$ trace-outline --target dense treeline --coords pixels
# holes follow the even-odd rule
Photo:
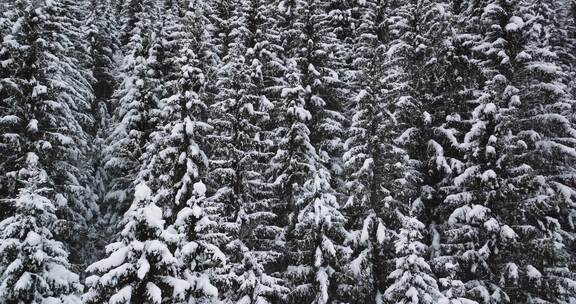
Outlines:
[[[375,303],[485,304],[506,303],[576,303],[576,1],[567,0],[0,0],[0,304],[138,303]]]

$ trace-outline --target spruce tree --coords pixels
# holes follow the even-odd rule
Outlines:
[[[402,223],[402,228],[399,229],[398,238],[395,242],[395,249],[397,257],[396,262],[396,268],[388,277],[394,281],[384,292],[385,303],[436,303],[443,301],[442,296],[438,288],[436,280],[433,276],[431,269],[423,256],[426,252],[426,247],[421,241],[423,237],[421,231],[426,227],[412,215],[407,217],[399,213],[397,215]]]
[[[135,2],[126,14],[133,13],[137,21],[133,23],[123,25],[132,27],[130,41],[126,46],[119,76],[122,80],[112,96],[112,107],[114,111],[109,127],[108,135],[105,141],[105,147],[102,152],[104,156],[102,161],[105,171],[105,182],[107,186],[103,207],[107,222],[113,231],[132,201],[131,197],[140,168],[140,159],[144,151],[145,145],[150,134],[155,128],[156,124],[153,112],[158,108],[158,95],[156,90],[159,83],[159,71],[155,70],[156,56],[152,47],[155,41],[155,34],[152,27],[155,22],[157,13],[154,0],[144,0]]]
[[[6,32],[2,42],[3,70],[9,73],[3,73],[1,92],[3,106],[1,163],[3,180],[2,199],[13,200],[24,186],[15,178],[29,152],[38,156],[40,167],[48,174],[45,181],[53,190],[52,198],[58,213],[59,220],[53,226],[54,237],[65,242],[66,249],[75,252],[71,257],[74,263],[81,263],[84,256],[78,240],[86,235],[88,223],[99,212],[91,186],[91,169],[88,159],[91,148],[90,137],[85,128],[93,123],[92,116],[89,110],[92,96],[87,73],[80,61],[74,44],[78,39],[72,29],[78,22],[72,13],[75,7],[71,3],[56,1],[41,2],[17,1],[10,5],[5,21],[10,31]],[[17,215],[13,208],[7,205],[6,216]]]
[[[57,199],[54,195],[54,190],[48,180],[49,176],[42,168],[38,155],[30,151],[22,161],[24,166],[18,171],[17,178],[23,187],[11,201],[14,214],[0,222],[0,239],[2,243],[0,249],[0,301],[7,303],[81,303],[78,294],[82,289],[78,274],[71,271],[71,266],[68,260],[68,252],[63,243],[55,240],[51,232],[54,228],[54,222],[58,222],[57,209]]]
[[[94,120],[90,110],[92,95],[89,72],[85,69],[89,61],[77,30],[82,24],[77,12],[82,3],[73,3],[65,1],[17,1],[7,6],[3,20],[2,63],[2,77],[0,89],[2,98],[2,147],[1,152],[2,166],[2,201],[7,202],[2,224],[7,226],[1,239],[5,246],[2,251],[2,298],[8,303],[51,301],[57,303],[78,300],[75,294],[81,290],[77,275],[70,271],[73,267],[68,260],[69,255],[74,263],[82,263],[86,257],[79,240],[86,236],[89,223],[98,212],[91,186],[91,169],[88,158],[91,147],[89,129]]]
[[[476,10],[469,10],[471,18],[479,21],[477,30],[487,29],[472,49],[480,60],[486,82],[477,91],[476,107],[472,113],[470,130],[466,134],[462,145],[466,152],[466,167],[454,180],[457,191],[445,199],[453,208],[445,234],[447,243],[444,247],[458,257],[449,265],[453,268],[451,276],[463,282],[458,289],[469,298],[484,303],[491,301],[504,302],[570,302],[573,278],[570,272],[570,255],[566,249],[570,242],[570,225],[565,225],[566,214],[562,211],[571,210],[571,187],[562,176],[572,174],[565,166],[572,161],[570,139],[573,133],[566,110],[571,107],[571,98],[566,89],[557,57],[546,38],[553,37],[551,14],[541,12],[549,6],[533,1],[520,2],[490,1]],[[539,285],[541,293],[530,286]]]
[[[172,250],[177,261],[177,278],[173,279],[174,285],[173,298],[177,301],[188,301],[192,299],[208,303],[218,301],[219,293],[213,284],[220,268],[226,264],[227,260],[218,245],[223,243],[222,236],[218,230],[217,219],[219,215],[206,198],[206,187],[203,181],[207,180],[208,158],[204,151],[207,145],[206,136],[212,133],[213,127],[205,122],[208,112],[206,102],[206,71],[209,67],[201,59],[206,50],[207,30],[208,21],[204,15],[205,5],[200,2],[189,2],[181,3],[166,1],[164,8],[163,24],[158,47],[162,50],[162,78],[159,93],[158,125],[150,135],[143,158],[144,165],[140,173],[140,178],[146,178],[155,193],[153,199],[163,210],[164,217],[168,224],[166,241]]]
[[[284,207],[281,217],[286,224],[285,232],[287,256],[287,267],[286,275],[294,289],[287,297],[288,302],[313,301],[320,303],[337,300],[342,294],[343,271],[342,264],[350,253],[343,245],[345,234],[345,218],[340,212],[339,194],[332,188],[340,185],[342,141],[342,88],[338,71],[340,58],[337,57],[336,39],[328,14],[329,2],[295,1],[281,7],[280,27],[285,51],[286,61],[279,109],[283,109],[277,137],[284,138],[278,142],[278,150],[273,162],[277,192]],[[321,214],[331,214],[323,219]]]
[[[342,248],[338,245],[341,239],[331,240],[332,237],[342,238],[344,219],[337,209],[337,202],[329,183],[327,170],[319,165],[319,158],[309,139],[310,130],[306,124],[311,118],[310,112],[304,108],[304,89],[300,83],[300,75],[295,61],[288,61],[286,82],[281,95],[282,97],[284,113],[282,124],[276,129],[278,138],[282,138],[278,145],[278,150],[272,161],[272,169],[275,174],[274,185],[283,207],[285,217],[280,218],[286,226],[283,238],[287,241],[285,249],[287,270],[285,274],[291,283],[292,289],[286,298],[289,303],[300,301],[324,303],[334,296],[334,278]],[[316,212],[323,212],[322,216]]]
[[[353,85],[355,96],[351,103],[353,116],[345,146],[347,151],[344,155],[345,166],[347,175],[346,189],[349,196],[344,205],[351,235],[348,239],[348,244],[354,251],[349,267],[350,277],[358,281],[348,293],[349,300],[376,303],[380,303],[387,283],[387,277],[393,269],[394,245],[397,230],[402,224],[397,218],[397,209],[405,207],[414,191],[413,169],[407,159],[407,152],[393,142],[401,130],[394,112],[396,108],[392,101],[398,97],[400,84],[398,82],[400,74],[392,68],[394,63],[385,55],[391,41],[388,17],[394,7],[383,1],[367,1],[356,9],[358,13],[354,54],[354,78]]]
[[[392,96],[393,112],[402,134],[394,139],[394,143],[405,149],[409,157],[406,184],[402,187],[408,197],[400,209],[404,214],[410,214],[425,225],[423,242],[429,244],[429,260],[434,270],[434,274],[441,278],[448,276],[444,267],[448,267],[444,253],[439,250],[437,225],[443,225],[447,216],[441,211],[448,206],[447,193],[450,193],[454,178],[462,171],[464,159],[459,145],[462,135],[468,127],[468,122],[464,121],[468,114],[469,107],[466,102],[476,85],[476,68],[466,52],[466,38],[459,35],[455,27],[456,23],[452,10],[461,10],[457,2],[451,4],[424,0],[422,1],[406,1],[394,9],[390,27],[393,39],[386,51],[392,72],[395,68],[399,76],[390,85],[397,92]],[[432,295],[438,297],[438,283],[429,286],[437,289]],[[447,284],[457,283],[446,279],[439,282]]]
[[[267,135],[263,127],[269,117],[268,112],[272,105],[267,97],[270,80],[270,61],[275,59],[268,49],[266,38],[268,32],[270,4],[265,1],[241,1],[229,10],[219,6],[213,12],[218,18],[220,40],[215,40],[220,60],[216,67],[217,82],[215,87],[218,92],[213,96],[214,100],[210,107],[210,121],[214,128],[214,133],[210,137],[210,162],[209,185],[212,190],[212,202],[221,209],[221,229],[229,238],[225,245],[230,261],[229,268],[221,280],[222,288],[228,292],[224,296],[226,301],[253,303],[278,301],[285,289],[280,285],[280,280],[266,273],[266,266],[278,259],[277,246],[274,240],[280,228],[271,223],[275,217],[271,210],[270,191],[264,176],[268,156],[267,152],[269,144],[265,140]]]
[[[177,260],[165,242],[166,232],[162,209],[153,202],[153,194],[150,188],[143,182],[135,186],[134,202],[124,216],[123,223],[124,228],[121,232],[119,241],[108,245],[106,249],[109,256],[87,267],[87,272],[95,274],[86,279],[87,291],[83,296],[83,303],[135,303],[169,303],[171,297],[175,296],[174,291],[181,291],[177,287],[186,283],[177,279]]]

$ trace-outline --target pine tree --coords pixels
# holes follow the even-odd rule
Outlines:
[[[407,217],[399,213],[397,215],[402,223],[398,236],[398,240],[395,241],[395,249],[398,257],[396,260],[396,268],[388,277],[394,281],[385,291],[384,296],[387,303],[438,303],[442,297],[429,265],[422,256],[426,251],[426,247],[421,241],[423,237],[421,231],[426,227],[412,215]]]
[[[129,206],[135,181],[140,169],[140,160],[150,133],[155,129],[157,117],[152,113],[158,108],[158,88],[160,73],[157,69],[156,53],[152,48],[155,42],[155,34],[152,28],[156,21],[156,8],[153,0],[143,0],[132,4],[137,21],[132,25],[130,41],[126,48],[125,54],[119,75],[122,80],[112,97],[112,106],[114,110],[104,148],[102,152],[104,156],[103,160],[107,189],[103,207],[109,224],[112,230]]]
[[[55,227],[54,223],[59,220],[56,214],[57,210],[57,199],[49,182],[47,172],[42,169],[38,156],[34,152],[29,152],[23,161],[24,165],[19,171],[16,177],[23,187],[13,201],[14,214],[0,222],[0,239],[2,243],[0,250],[0,302],[8,303],[81,303],[77,294],[83,288],[79,281],[79,276],[70,270],[71,266],[68,260],[68,253],[65,246],[60,242],[55,240],[51,230]]]
[[[108,257],[94,263],[87,268],[87,272],[96,273],[86,279],[86,285],[90,288],[83,296],[83,303],[100,303],[104,302],[115,303],[166,303],[170,297],[174,295],[174,290],[181,290],[176,287],[185,283],[178,280],[176,276],[177,266],[177,260],[169,249],[164,239],[166,233],[162,210],[153,202],[151,189],[144,183],[140,183],[135,187],[134,202],[123,218],[124,228],[120,234],[120,240],[107,246]]]
[[[352,124],[349,129],[344,157],[347,174],[346,188],[350,196],[344,205],[351,233],[348,242],[354,251],[349,267],[351,277],[360,282],[354,284],[348,296],[351,301],[359,301],[369,303],[380,303],[387,283],[387,276],[393,270],[392,263],[397,228],[401,227],[395,210],[403,207],[413,193],[412,168],[407,160],[407,153],[392,140],[400,135],[401,129],[393,112],[397,109],[392,102],[398,95],[401,84],[397,83],[400,75],[393,67],[393,62],[386,57],[386,49],[391,42],[388,15],[394,7],[383,1],[368,1],[357,8],[359,14],[354,53],[354,80],[353,85],[356,95],[351,104],[353,108]]]
[[[471,128],[464,138],[463,146],[466,151],[466,168],[453,181],[458,190],[445,199],[453,209],[448,224],[446,247],[457,257],[451,265],[453,276],[463,282],[466,296],[480,302],[569,302],[573,281],[569,268],[569,256],[565,246],[571,242],[565,213],[559,210],[571,210],[571,187],[562,176],[569,176],[572,172],[564,166],[572,161],[570,139],[573,133],[565,111],[571,107],[571,98],[566,91],[557,57],[544,37],[552,37],[550,12],[542,13],[549,6],[531,1],[519,3],[503,1],[488,1],[476,11],[470,10],[472,17],[479,21],[479,30],[488,29],[474,47],[475,55],[480,59],[486,81],[477,94],[476,107],[472,113]],[[534,284],[541,286],[542,294],[533,288]]]
[[[85,129],[94,122],[89,108],[92,96],[87,72],[78,56],[81,51],[74,49],[78,38],[71,29],[78,23],[73,14],[74,4],[57,1],[38,2],[18,1],[11,4],[6,21],[11,31],[4,36],[2,48],[3,63],[8,73],[3,73],[1,92],[3,106],[2,135],[2,199],[13,200],[24,186],[16,179],[17,173],[22,167],[27,154],[32,153],[38,156],[40,165],[47,174],[46,181],[54,192],[52,198],[58,211],[59,221],[52,227],[55,238],[65,241],[67,250],[73,251],[73,263],[81,263],[84,256],[79,240],[87,233],[88,222],[99,212],[91,186],[91,169],[88,158],[91,148],[90,137]],[[6,215],[18,215],[9,205]]]
[[[217,49],[220,60],[216,67],[218,78],[216,85],[217,93],[210,108],[211,117],[210,121],[215,128],[214,134],[210,136],[210,181],[209,185],[213,192],[211,200],[221,208],[221,229],[229,238],[226,245],[226,251],[230,259],[229,271],[222,279],[221,287],[229,292],[224,297],[226,301],[253,303],[259,302],[272,303],[278,300],[285,291],[279,279],[267,274],[265,267],[278,258],[277,247],[274,240],[281,229],[272,223],[275,216],[271,211],[270,200],[270,192],[264,176],[268,157],[267,150],[269,145],[265,140],[266,134],[263,127],[269,117],[268,112],[272,105],[267,97],[271,61],[275,59],[268,49],[266,38],[270,4],[265,1],[247,1],[240,2],[228,11],[223,7],[217,7],[214,12],[218,17],[212,17],[219,21],[222,40],[216,41]]]
[[[206,96],[206,71],[208,67],[201,59],[205,50],[207,20],[204,14],[205,6],[199,2],[179,3],[166,1],[160,40],[163,60],[162,77],[158,114],[158,126],[150,135],[143,158],[145,163],[139,177],[147,179],[155,194],[153,199],[162,209],[169,226],[166,233],[169,237],[165,240],[175,249],[174,255],[177,260],[177,279],[174,279],[174,298],[182,302],[190,298],[209,303],[218,299],[218,291],[213,284],[218,270],[226,264],[226,258],[218,246],[222,241],[222,235],[218,232],[216,219],[218,215],[205,198],[206,188],[203,182],[206,178],[208,162],[204,149],[207,144],[206,137],[214,128],[205,122],[208,112],[205,102]]]

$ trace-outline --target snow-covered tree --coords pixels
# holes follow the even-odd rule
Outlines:
[[[2,58],[2,76],[0,89],[2,98],[1,146],[0,155],[2,171],[2,198],[10,200],[15,198],[23,186],[16,178],[18,172],[22,167],[27,154],[32,152],[38,156],[40,165],[47,174],[47,182],[53,191],[60,221],[53,228],[55,238],[65,241],[69,250],[78,250],[71,258],[78,264],[83,256],[78,240],[86,235],[87,224],[99,212],[91,186],[92,167],[88,158],[91,147],[90,138],[85,128],[93,123],[90,107],[92,95],[87,72],[77,57],[80,51],[75,49],[78,38],[71,29],[79,22],[72,13],[75,8],[73,4],[63,1],[15,1],[8,6],[2,22],[6,25],[1,48]],[[11,215],[15,212],[8,206],[4,214]]]
[[[341,114],[341,83],[336,69],[338,60],[335,56],[335,37],[330,25],[328,1],[297,1],[282,3],[279,9],[279,27],[284,48],[285,64],[284,76],[279,86],[282,90],[280,98],[276,100],[276,117],[271,118],[276,122],[277,151],[272,161],[273,182],[279,219],[285,227],[284,237],[286,244],[285,275],[290,282],[291,290],[287,297],[288,302],[305,302],[324,303],[337,300],[340,295],[340,284],[343,280],[341,263],[350,252],[342,245],[346,234],[344,229],[345,219],[339,210],[338,194],[332,186],[339,185],[338,176],[341,172],[340,154],[342,149],[341,137],[343,118]]]
[[[87,272],[95,274],[86,279],[87,290],[83,297],[83,303],[168,303],[173,296],[178,296],[175,292],[181,291],[181,286],[187,282],[177,279],[178,261],[169,248],[165,239],[170,236],[166,232],[162,209],[153,202],[153,194],[150,188],[143,182],[135,186],[134,202],[124,216],[123,223],[124,227],[120,234],[118,241],[107,246],[107,257],[94,263],[87,268]]]
[[[78,275],[70,270],[71,266],[68,260],[68,252],[63,243],[55,240],[51,231],[56,227],[59,219],[56,214],[58,202],[54,195],[53,189],[48,181],[48,173],[44,171],[37,155],[30,151],[23,161],[25,165],[19,170],[16,177],[22,184],[19,194],[10,200],[15,213],[0,222],[0,302],[5,303],[81,303],[78,294],[82,288]]]
[[[281,139],[278,145],[278,150],[272,161],[272,169],[275,174],[274,183],[277,197],[283,208],[279,210],[281,223],[287,223],[283,237],[286,241],[285,258],[286,271],[285,275],[291,283],[291,292],[286,296],[289,303],[302,301],[313,303],[327,303],[336,299],[338,287],[338,276],[341,272],[340,260],[349,252],[341,245],[345,234],[344,228],[345,220],[339,210],[339,205],[330,183],[330,173],[322,164],[315,148],[311,145],[309,136],[310,130],[307,125],[312,117],[310,111],[306,109],[305,90],[301,84],[301,75],[295,60],[287,60],[287,72],[284,87],[281,94],[282,108],[285,113],[275,135]]]
[[[91,13],[88,18],[88,22],[89,30],[87,34],[90,44],[90,54],[92,58],[92,66],[94,81],[93,86],[95,98],[94,103],[97,105],[92,108],[98,112],[98,127],[106,124],[101,121],[106,119],[113,109],[110,103],[112,95],[116,86],[116,57],[119,50],[119,43],[117,35],[117,23],[115,17],[114,5],[117,1],[111,0],[105,1],[90,1],[88,8]],[[104,113],[99,112],[104,111]]]
[[[349,253],[341,244],[343,242],[345,218],[338,210],[339,206],[335,194],[330,186],[329,174],[325,168],[315,168],[312,163],[310,176],[299,189],[296,204],[298,212],[293,214],[296,222],[293,229],[287,232],[287,238],[290,262],[285,275],[290,279],[294,289],[288,295],[288,302],[295,303],[301,301],[313,303],[329,303],[338,299],[338,293],[342,259]]]
[[[176,245],[175,257],[178,261],[178,279],[173,280],[174,291],[172,297],[174,301],[186,301],[190,303],[218,303],[221,294],[215,284],[215,279],[222,273],[221,269],[225,268],[228,259],[218,246],[221,241],[222,235],[218,230],[219,226],[217,220],[219,215],[211,213],[215,211],[210,207],[210,203],[206,199],[206,186],[201,182],[195,182],[193,186],[185,207],[180,210],[173,225],[169,228],[168,232],[173,233],[172,240]],[[246,280],[244,284],[250,284],[251,280]]]
[[[396,269],[388,276],[393,282],[386,290],[384,294],[385,302],[405,304],[410,303],[439,303],[442,299],[442,295],[439,290],[435,279],[432,274],[430,267],[424,258],[426,251],[426,246],[421,242],[423,237],[422,232],[426,227],[413,216],[405,216],[398,212],[397,216],[399,217],[402,224],[398,234],[398,240],[395,241],[395,250],[398,257],[396,259]]]
[[[458,33],[456,18],[452,11],[461,11],[458,1],[450,3],[423,0],[403,2],[395,8],[389,25],[393,39],[386,52],[391,66],[388,70],[397,69],[397,78],[389,84],[395,91],[393,113],[403,133],[394,139],[394,143],[406,150],[409,157],[408,183],[402,187],[408,197],[401,209],[406,214],[406,210],[417,210],[417,219],[424,223],[427,229],[422,232],[430,242],[430,260],[434,275],[447,280],[440,280],[440,283],[458,283],[450,281],[448,272],[450,252],[441,252],[438,247],[440,241],[437,226],[446,223],[447,194],[452,190],[454,178],[464,170],[464,157],[459,144],[469,125],[468,118],[470,107],[467,101],[472,98],[472,92],[478,85],[478,69],[469,54],[469,37]],[[459,300],[460,294],[454,294],[449,297]]]
[[[157,90],[159,86],[160,76],[157,53],[158,42],[156,32],[152,28],[156,23],[157,8],[152,0],[143,0],[132,3],[137,22],[131,25],[131,36],[129,42],[125,47],[125,53],[119,75],[121,82],[113,95],[112,105],[114,112],[109,127],[108,135],[104,143],[105,147],[102,151],[107,191],[103,206],[109,225],[114,226],[119,220],[130,205],[136,177],[139,173],[141,156],[150,133],[155,129],[157,117],[153,113],[158,107],[159,96]]]
[[[112,110],[111,97],[117,84],[116,74],[117,70],[116,62],[119,51],[115,17],[113,6],[114,1],[90,1],[83,7],[91,11],[86,22],[86,38],[89,42],[90,67],[93,76],[91,83],[94,93],[91,107],[94,118],[94,122],[89,131],[92,143],[92,149],[90,157],[94,170],[92,178],[93,188],[99,202],[103,201],[107,192],[106,171],[103,165],[103,158],[102,151],[105,145]],[[89,226],[92,237],[89,242],[96,247],[90,246],[91,255],[88,261],[90,263],[101,257],[96,251],[103,248],[103,243],[109,241],[96,232],[106,230],[108,223],[100,219],[107,217],[101,213],[95,222]]]
[[[173,298],[177,301],[187,301],[194,298],[201,302],[210,302],[218,300],[219,294],[212,279],[227,260],[218,245],[223,243],[224,236],[219,232],[217,222],[218,210],[212,207],[205,197],[206,187],[202,181],[206,179],[208,159],[204,151],[207,145],[206,136],[212,133],[213,128],[205,122],[208,112],[206,102],[206,71],[209,65],[202,61],[202,57],[206,51],[207,29],[207,20],[203,10],[208,9],[200,2],[189,2],[182,7],[180,3],[166,2],[160,39],[163,61],[159,108],[156,114],[158,125],[151,134],[145,146],[146,150],[142,158],[143,166],[138,177],[147,180],[154,192],[153,200],[163,211],[164,217],[169,225],[166,236],[177,260],[177,277],[174,281]]]
[[[351,233],[347,241],[354,251],[349,267],[351,277],[361,283],[351,285],[355,287],[348,292],[349,300],[376,303],[382,300],[382,295],[387,285],[387,276],[391,272],[390,261],[394,256],[394,241],[397,229],[400,225],[395,209],[407,202],[414,193],[414,182],[406,151],[394,143],[394,139],[399,136],[401,130],[394,113],[396,108],[393,102],[400,92],[401,84],[397,83],[400,75],[386,55],[386,49],[391,42],[391,35],[387,34],[389,24],[387,14],[393,11],[392,7],[381,1],[367,1],[356,9],[359,13],[354,46],[354,78],[353,85],[355,96],[352,101],[352,120],[345,146],[347,151],[344,155],[345,167],[347,174],[346,187],[349,197],[343,205]]]
[[[269,147],[263,127],[269,116],[267,112],[271,109],[272,105],[267,96],[273,70],[271,63],[274,59],[266,39],[270,32],[267,26],[274,27],[269,21],[271,5],[268,1],[241,1],[232,10],[215,10],[215,14],[222,16],[219,30],[225,39],[216,42],[220,60],[216,68],[218,79],[215,87],[218,91],[210,108],[210,122],[215,127],[214,134],[210,136],[210,166],[209,183],[213,193],[211,199],[214,204],[221,206],[221,228],[229,238],[226,251],[230,257],[229,274],[221,283],[228,292],[224,297],[229,301],[252,303],[271,303],[278,300],[285,290],[280,284],[280,280],[265,272],[265,267],[279,257],[275,240],[280,229],[272,222],[276,216],[271,212],[270,191],[264,176]]]
[[[452,210],[446,230],[442,233],[445,237],[444,250],[456,258],[444,265],[453,269],[451,276],[462,294],[481,303],[498,302],[570,302],[574,279],[570,272],[570,255],[567,248],[572,242],[570,218],[573,207],[573,187],[565,178],[574,174],[566,166],[573,162],[572,128],[568,114],[572,106],[572,98],[567,92],[557,56],[550,46],[548,38],[553,36],[551,14],[545,11],[550,7],[539,1],[487,1],[478,10],[469,9],[470,17],[477,21],[474,34],[483,33],[472,48],[480,60],[486,82],[478,90],[471,119],[471,128],[465,135],[462,146],[466,153],[466,166],[454,179],[454,191],[445,199],[446,207]]]
[[[0,0],[0,303],[78,303],[82,292],[86,303],[287,303],[437,303],[441,304],[576,303],[576,114],[576,0]],[[88,263],[90,275],[83,291],[78,279]]]

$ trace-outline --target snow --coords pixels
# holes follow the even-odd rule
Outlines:
[[[226,262],[226,257],[222,251],[219,248],[212,244],[206,244],[205,247],[206,247],[206,251],[212,253],[214,260],[220,261],[223,264],[227,263]]]
[[[188,242],[181,247],[180,252],[182,255],[187,256],[193,256],[197,251],[198,247],[199,247],[197,242],[195,242],[191,241],[193,242]]]
[[[478,121],[476,122],[475,122],[471,129],[466,133],[464,141],[466,143],[471,143],[471,142],[482,134],[486,128],[486,124],[482,121]]]
[[[487,220],[483,225],[486,230],[490,232],[496,232],[500,230],[500,225],[496,219],[492,218],[491,218]]]
[[[303,121],[307,121],[311,119],[312,117],[311,113],[307,110],[302,107],[296,106],[295,107],[291,107],[288,111],[289,114],[293,115],[299,119],[297,120]]]
[[[486,146],[486,156],[489,157],[496,154],[496,149],[492,146]]]
[[[355,102],[359,102],[363,100],[365,97],[369,95],[367,91],[363,89],[358,92],[359,93],[355,96],[354,100]]]
[[[412,138],[412,134],[417,132],[417,129],[415,128],[408,128],[397,138],[394,141],[398,144],[406,144],[410,142]]]
[[[199,196],[205,196],[206,190],[206,186],[201,182],[197,182],[193,184],[194,193]]]
[[[486,114],[493,114],[497,112],[497,109],[495,104],[493,103],[487,103],[484,107],[483,113],[484,112]]]
[[[186,294],[186,291],[190,288],[190,284],[187,280],[170,278],[171,279],[168,279],[169,283],[173,288],[173,297],[176,299],[184,299]]]
[[[34,231],[29,231],[26,237],[25,242],[31,246],[36,246],[40,245],[42,241],[42,237],[37,233]]]
[[[336,251],[335,246],[332,241],[328,237],[324,236],[323,235],[322,244],[322,250],[323,254],[331,257],[335,257],[336,255]]]
[[[534,62],[527,65],[527,68],[536,72],[542,72],[548,74],[553,74],[558,72],[560,68],[556,65],[551,63],[543,62]]]
[[[122,304],[129,303],[131,299],[132,291],[132,287],[130,286],[125,286],[117,292],[117,293],[110,297],[109,304]]]
[[[361,277],[361,276],[363,272],[362,263],[364,263],[366,259],[368,254],[367,250],[364,250],[354,259],[350,262],[349,266],[353,274],[357,277]]]
[[[319,304],[324,304],[328,303],[329,295],[328,296],[329,280],[329,276],[326,269],[323,267],[317,271],[316,276],[316,280],[320,285],[320,296],[317,302]]]
[[[477,172],[480,168],[477,166],[471,166],[473,167],[466,168],[466,170],[461,174],[454,178],[454,185],[458,187],[460,187],[464,185],[464,183],[469,181],[475,177]]]
[[[372,218],[368,217],[364,220],[362,231],[360,238],[360,242],[361,244],[365,244],[369,238],[369,233],[370,233],[369,229],[372,222]]]
[[[42,85],[37,85],[33,88],[32,97],[37,97],[43,94],[46,94],[48,90],[48,88],[46,86]]]
[[[34,153],[32,152],[30,152],[26,154],[26,161],[28,165],[32,166],[36,166],[38,163],[39,157]]]
[[[200,218],[202,216],[203,212],[201,207],[197,205],[193,205],[191,209],[191,214],[196,218]]]
[[[538,280],[542,278],[542,276],[541,272],[537,270],[534,266],[530,265],[527,265],[526,268],[526,275],[530,278],[536,280]]]
[[[425,124],[431,124],[432,122],[432,118],[431,114],[425,111],[424,111],[422,115],[423,115],[423,120]]]
[[[211,283],[208,277],[206,276],[200,276],[196,281],[196,285],[195,289],[197,290],[201,290],[203,294],[214,298],[218,297],[218,289],[213,285]]]
[[[151,282],[148,282],[146,285],[147,293],[151,300],[153,304],[160,304],[162,301],[162,295],[161,290],[158,286]]]
[[[314,257],[314,265],[315,267],[319,267],[323,264],[324,260],[322,249],[320,247],[316,247]]]
[[[514,263],[509,263],[506,265],[507,275],[508,278],[513,280],[514,282],[518,280],[519,276],[518,270],[518,266]]]
[[[483,173],[482,172],[481,180],[484,182],[488,182],[492,180],[495,180],[497,176],[496,177],[496,173],[492,170],[488,170]]]
[[[149,227],[156,227],[161,229],[164,225],[164,222],[161,208],[153,204],[150,204],[143,208],[142,211],[146,222]]]
[[[271,110],[274,109],[274,105],[265,95],[261,95],[263,96],[260,96],[260,104],[259,102],[260,107],[260,111],[262,111],[266,112]]]
[[[14,285],[14,290],[17,292],[22,293],[26,293],[31,287],[33,283],[32,274],[29,272],[24,272],[16,282]]]
[[[504,239],[508,239],[512,240],[517,238],[517,234],[507,225],[503,225],[500,229],[500,236]]]
[[[115,251],[107,258],[94,263],[87,268],[87,272],[101,272],[105,270],[119,266],[124,262],[127,256],[129,248],[127,247],[121,247]]]
[[[146,275],[149,271],[150,269],[150,265],[146,258],[144,256],[138,261],[139,267],[137,273],[137,277],[141,280],[143,280]]]
[[[380,244],[384,243],[384,242],[386,238],[386,230],[384,224],[381,222],[379,222],[377,230],[377,240]]]
[[[38,132],[38,121],[35,119],[31,119],[29,122],[27,127],[27,131],[31,133],[35,133]]]
[[[142,182],[135,187],[134,197],[134,201],[137,203],[145,200],[151,197],[152,192],[150,188],[144,183]]]
[[[23,266],[22,260],[18,258],[16,258],[5,268],[5,272],[10,273],[12,273],[20,270]]]

